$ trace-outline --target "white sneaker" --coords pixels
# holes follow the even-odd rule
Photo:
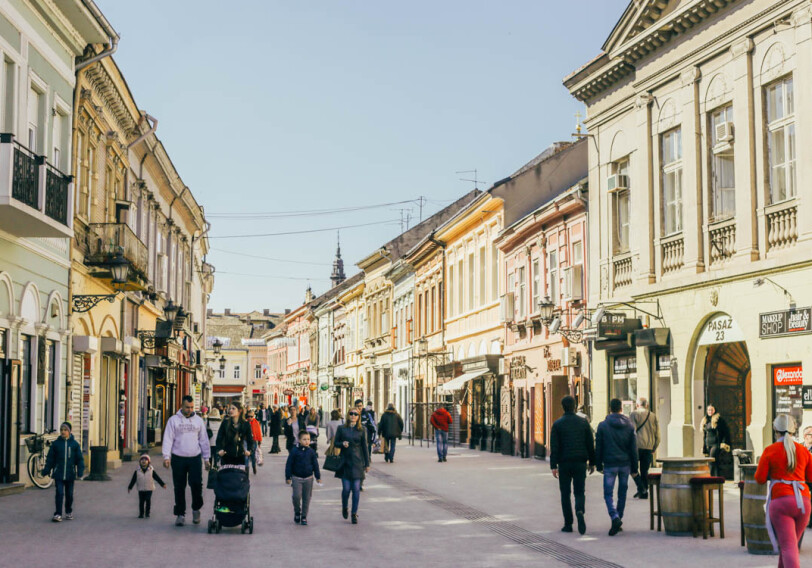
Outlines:
[[[72,513],[67,513],[64,518],[64,519],[69,521],[74,519],[74,517]]]
[[[52,517],[52,521],[55,522],[62,522],[62,516],[57,514],[56,514]]]
[[[195,510],[194,512],[193,510],[193,523],[196,524],[200,524],[201,518],[201,514],[199,510]]]
[[[183,515],[178,515],[176,519],[175,525],[178,526],[184,526],[185,522],[185,516]]]

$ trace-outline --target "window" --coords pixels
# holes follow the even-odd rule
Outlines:
[[[86,211],[88,220],[90,221],[93,202],[93,189],[94,179],[93,174],[95,170],[95,148],[91,146],[88,149],[86,171],[87,199]]]
[[[615,220],[614,250],[615,254],[628,252],[630,247],[630,189],[626,189],[614,193],[614,212]],[[624,160],[613,165],[614,173],[628,176],[629,170],[629,160]]]
[[[16,133],[16,129],[14,124],[15,118],[15,110],[16,70],[16,66],[14,62],[4,58],[3,65],[3,74],[2,78],[3,84],[2,109],[2,119],[3,132]]]
[[[42,120],[41,116],[42,114],[41,109],[43,98],[42,93],[32,85],[29,91],[27,111],[28,119],[28,148],[35,153],[39,152],[40,128]]]
[[[479,250],[479,284],[478,305],[483,305],[487,302],[486,289],[486,253],[484,245]]]
[[[472,251],[468,256],[468,310],[472,310],[474,306],[475,284],[474,286],[475,275],[474,254]]]
[[[770,197],[771,204],[793,198],[796,194],[795,163],[796,158],[795,139],[793,79],[789,77],[767,87],[766,94],[768,141]]]
[[[436,316],[437,294],[437,290],[436,286],[432,286],[431,291],[431,299],[430,322],[430,331],[432,332],[436,330]]]
[[[515,311],[516,301],[515,297],[516,293],[515,286],[516,288],[516,278],[514,272],[510,272],[508,275],[507,288],[507,292],[514,294],[513,306],[514,306],[513,310]],[[510,321],[513,321],[513,317],[514,317],[513,313],[505,314],[510,317]]]
[[[464,309],[464,295],[463,282],[464,278],[463,273],[463,260],[459,259],[457,267],[458,271],[457,304],[457,313],[459,314],[463,313]]]
[[[557,306],[559,303],[559,281],[557,251],[553,250],[548,253],[548,269],[549,291],[549,297],[552,303]]]
[[[662,174],[663,234],[667,236],[680,232],[682,228],[682,156],[681,129],[677,128],[661,136]]]
[[[454,303],[452,295],[454,288],[454,266],[450,264],[449,269],[449,273],[448,300],[448,313],[449,317],[454,316]]]
[[[65,131],[64,124],[66,117],[59,112],[55,112],[53,120],[53,153],[52,158],[54,166],[58,169],[65,169],[62,163],[62,155],[63,135]]]
[[[225,379],[225,370],[217,369],[217,372],[218,378],[223,379]]]
[[[86,218],[88,213],[87,208],[87,202],[82,198],[85,191],[82,186],[84,179],[84,168],[83,164],[84,152],[84,135],[78,132],[76,140],[78,161],[75,170],[75,181],[74,185],[75,195],[75,202],[74,207],[76,212],[80,215]]]
[[[491,301],[495,301],[498,297],[499,268],[498,259],[498,250],[495,244],[491,244],[491,251]]]
[[[537,258],[532,261],[532,276],[533,280],[532,285],[532,299],[531,312],[537,312],[541,297],[541,286],[540,263],[539,259]]]
[[[256,364],[258,365],[255,365],[255,371],[254,378],[257,379],[261,379],[262,377],[262,367],[260,364]]]
[[[517,295],[519,316],[523,318],[527,315],[526,304],[526,280],[525,267],[523,266],[518,268],[518,284]]]
[[[711,113],[711,139],[712,149],[711,172],[712,195],[711,202],[713,220],[719,220],[735,216],[734,151],[733,146],[729,140],[720,139],[719,135],[724,133],[725,124],[733,124],[733,109],[731,105]]]

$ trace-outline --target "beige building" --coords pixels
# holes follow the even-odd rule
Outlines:
[[[635,396],[649,396],[663,428],[663,454],[696,455],[702,451],[700,423],[708,403],[714,404],[731,426],[733,447],[760,450],[772,440],[770,424],[775,412],[790,410],[809,423],[812,414],[801,410],[802,385],[812,385],[812,348],[809,318],[812,239],[812,185],[804,181],[812,177],[812,89],[812,6],[806,1],[655,0],[631,2],[597,57],[565,79],[565,85],[588,109],[589,162],[590,306],[604,306],[609,314],[599,325],[593,360],[594,417],[603,416],[609,398],[618,397],[631,404]]]

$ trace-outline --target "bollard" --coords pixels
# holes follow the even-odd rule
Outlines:
[[[108,481],[112,479],[107,474],[107,456],[108,450],[107,446],[90,446],[90,474],[84,478],[87,481]]]

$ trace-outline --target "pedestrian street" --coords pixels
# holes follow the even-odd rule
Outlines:
[[[323,472],[324,487],[315,489],[307,527],[294,525],[289,487],[284,484],[285,453],[267,456],[257,477],[251,477],[251,512],[255,520],[253,535],[224,527],[222,534],[207,534],[207,521],[212,515],[213,492],[205,490],[202,524],[174,527],[171,474],[152,458],[169,489],[155,489],[151,519],[138,519],[138,498],[125,490],[137,463],[130,462],[111,472],[111,482],[77,482],[73,521],[52,524],[53,490],[28,489],[24,493],[0,498],[0,534],[4,534],[0,566],[46,566],[58,562],[61,567],[86,566],[164,566],[182,561],[208,565],[236,562],[245,567],[299,564],[330,565],[355,557],[369,567],[407,567],[449,562],[468,567],[509,566],[667,567],[694,566],[762,567],[775,566],[776,557],[749,555],[739,543],[738,491],[732,483],[725,492],[726,539],[677,538],[648,530],[648,502],[629,499],[621,535],[608,537],[609,522],[602,497],[601,475],[595,472],[587,481],[587,535],[560,533],[561,519],[557,484],[544,460],[524,460],[452,447],[446,463],[437,463],[433,447],[409,446],[405,440],[398,447],[395,463],[387,464],[376,454],[361,497],[358,526],[340,517],[340,483],[328,472]],[[807,549],[801,552],[801,565],[812,565],[812,552]]]

